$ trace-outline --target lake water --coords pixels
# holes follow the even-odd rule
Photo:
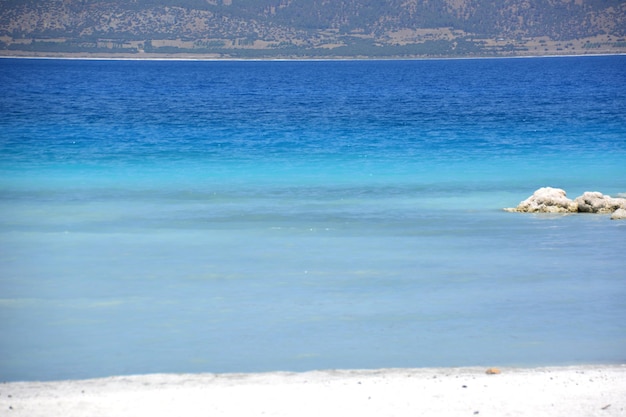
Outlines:
[[[613,195],[626,192],[626,56],[472,60],[247,62],[48,60],[0,59],[0,380],[45,380],[161,372],[248,372],[313,369],[453,366],[526,366],[624,362],[626,358],[626,223],[601,215],[530,215],[504,212],[543,186],[564,188],[572,199],[588,190]]]

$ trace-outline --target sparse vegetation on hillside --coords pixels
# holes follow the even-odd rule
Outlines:
[[[0,0],[0,49],[7,51],[50,52],[194,53],[245,57],[320,56],[458,56],[536,53],[565,53],[577,50],[589,52],[621,51],[626,37],[626,0],[283,0]],[[600,45],[594,49],[587,45]]]

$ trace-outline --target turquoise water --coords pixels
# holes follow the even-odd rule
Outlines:
[[[193,62],[49,60],[0,59],[0,380],[42,380],[158,372],[245,372],[337,368],[622,363],[626,358],[626,224],[602,215],[522,215],[502,212],[542,186],[563,187],[571,198],[591,189],[613,195],[626,192],[626,56],[492,60],[293,62]]]

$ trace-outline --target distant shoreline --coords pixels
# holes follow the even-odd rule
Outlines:
[[[579,54],[539,54],[517,55],[451,56],[427,56],[405,57],[363,57],[359,56],[349,57],[277,57],[255,58],[217,57],[200,54],[142,54],[138,56],[134,54],[115,53],[105,54],[74,53],[54,54],[4,54],[0,52],[0,59],[41,59],[92,60],[131,61],[252,61],[308,61],[312,62],[319,61],[408,61],[431,60],[464,60],[497,59],[544,58],[598,57],[605,56],[626,56],[625,52],[610,52]]]

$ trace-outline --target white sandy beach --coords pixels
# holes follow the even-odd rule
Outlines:
[[[16,382],[0,384],[0,416],[50,417],[145,416],[348,416],[540,416],[626,416],[626,365],[534,368],[530,369],[500,368],[501,374],[487,375],[484,368],[453,368],[320,371],[300,373],[224,374],[161,374],[56,382]]]

